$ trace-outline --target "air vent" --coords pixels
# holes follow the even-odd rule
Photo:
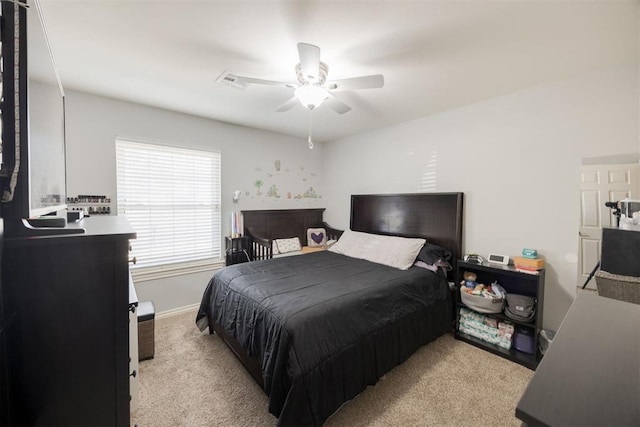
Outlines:
[[[238,89],[242,89],[246,88],[247,84],[240,81],[239,80],[238,76],[226,70],[217,78],[216,82],[218,83],[227,85]]]

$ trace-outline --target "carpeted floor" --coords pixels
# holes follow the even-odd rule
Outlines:
[[[521,424],[514,416],[515,407],[533,372],[526,368],[454,339],[451,335],[446,335],[422,348],[403,364],[387,374],[374,387],[370,387],[353,400],[345,404],[327,421],[326,426],[428,426],[432,425],[469,426],[517,426]],[[140,405],[132,415],[132,425],[136,424],[140,427],[185,426],[274,426],[277,419],[268,413],[267,397],[217,335],[201,334],[195,325],[195,311],[155,320],[155,359],[140,362],[139,373]]]

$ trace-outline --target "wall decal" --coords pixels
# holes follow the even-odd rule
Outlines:
[[[256,172],[253,183],[256,190],[252,193],[251,191],[245,190],[245,194],[251,199],[257,199],[256,201],[276,203],[280,200],[291,200],[300,201],[307,200],[310,202],[321,199],[321,196],[312,185],[317,184],[318,174],[312,171],[307,171],[306,165],[299,165],[292,168],[286,165],[286,161],[279,159],[274,159],[271,164],[274,166],[256,166],[254,170]]]
[[[274,183],[269,189],[267,193],[267,197],[271,197],[280,198],[280,195],[278,194],[278,190],[276,185]]]
[[[264,184],[265,183],[261,180],[259,179],[255,181],[254,185],[257,189],[256,195],[258,195],[258,196],[262,194],[260,190],[261,190],[261,188]]]
[[[309,187],[309,189],[304,192],[303,197],[306,198],[315,198],[315,199],[319,198],[319,197],[313,187]]]

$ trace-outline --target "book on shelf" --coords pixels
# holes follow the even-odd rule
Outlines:
[[[539,275],[540,274],[538,269],[533,269],[528,267],[520,266],[515,266],[515,270],[519,272],[535,275]]]

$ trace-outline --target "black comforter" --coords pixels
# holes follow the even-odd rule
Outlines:
[[[202,331],[213,321],[239,342],[249,355],[261,361],[265,392],[269,395],[269,411],[279,418],[279,425],[321,425],[341,404],[354,397],[388,371],[408,358],[416,349],[451,329],[451,296],[444,274],[413,267],[405,271],[327,251],[303,255],[234,265],[224,268],[215,274],[205,291],[196,321]]]

